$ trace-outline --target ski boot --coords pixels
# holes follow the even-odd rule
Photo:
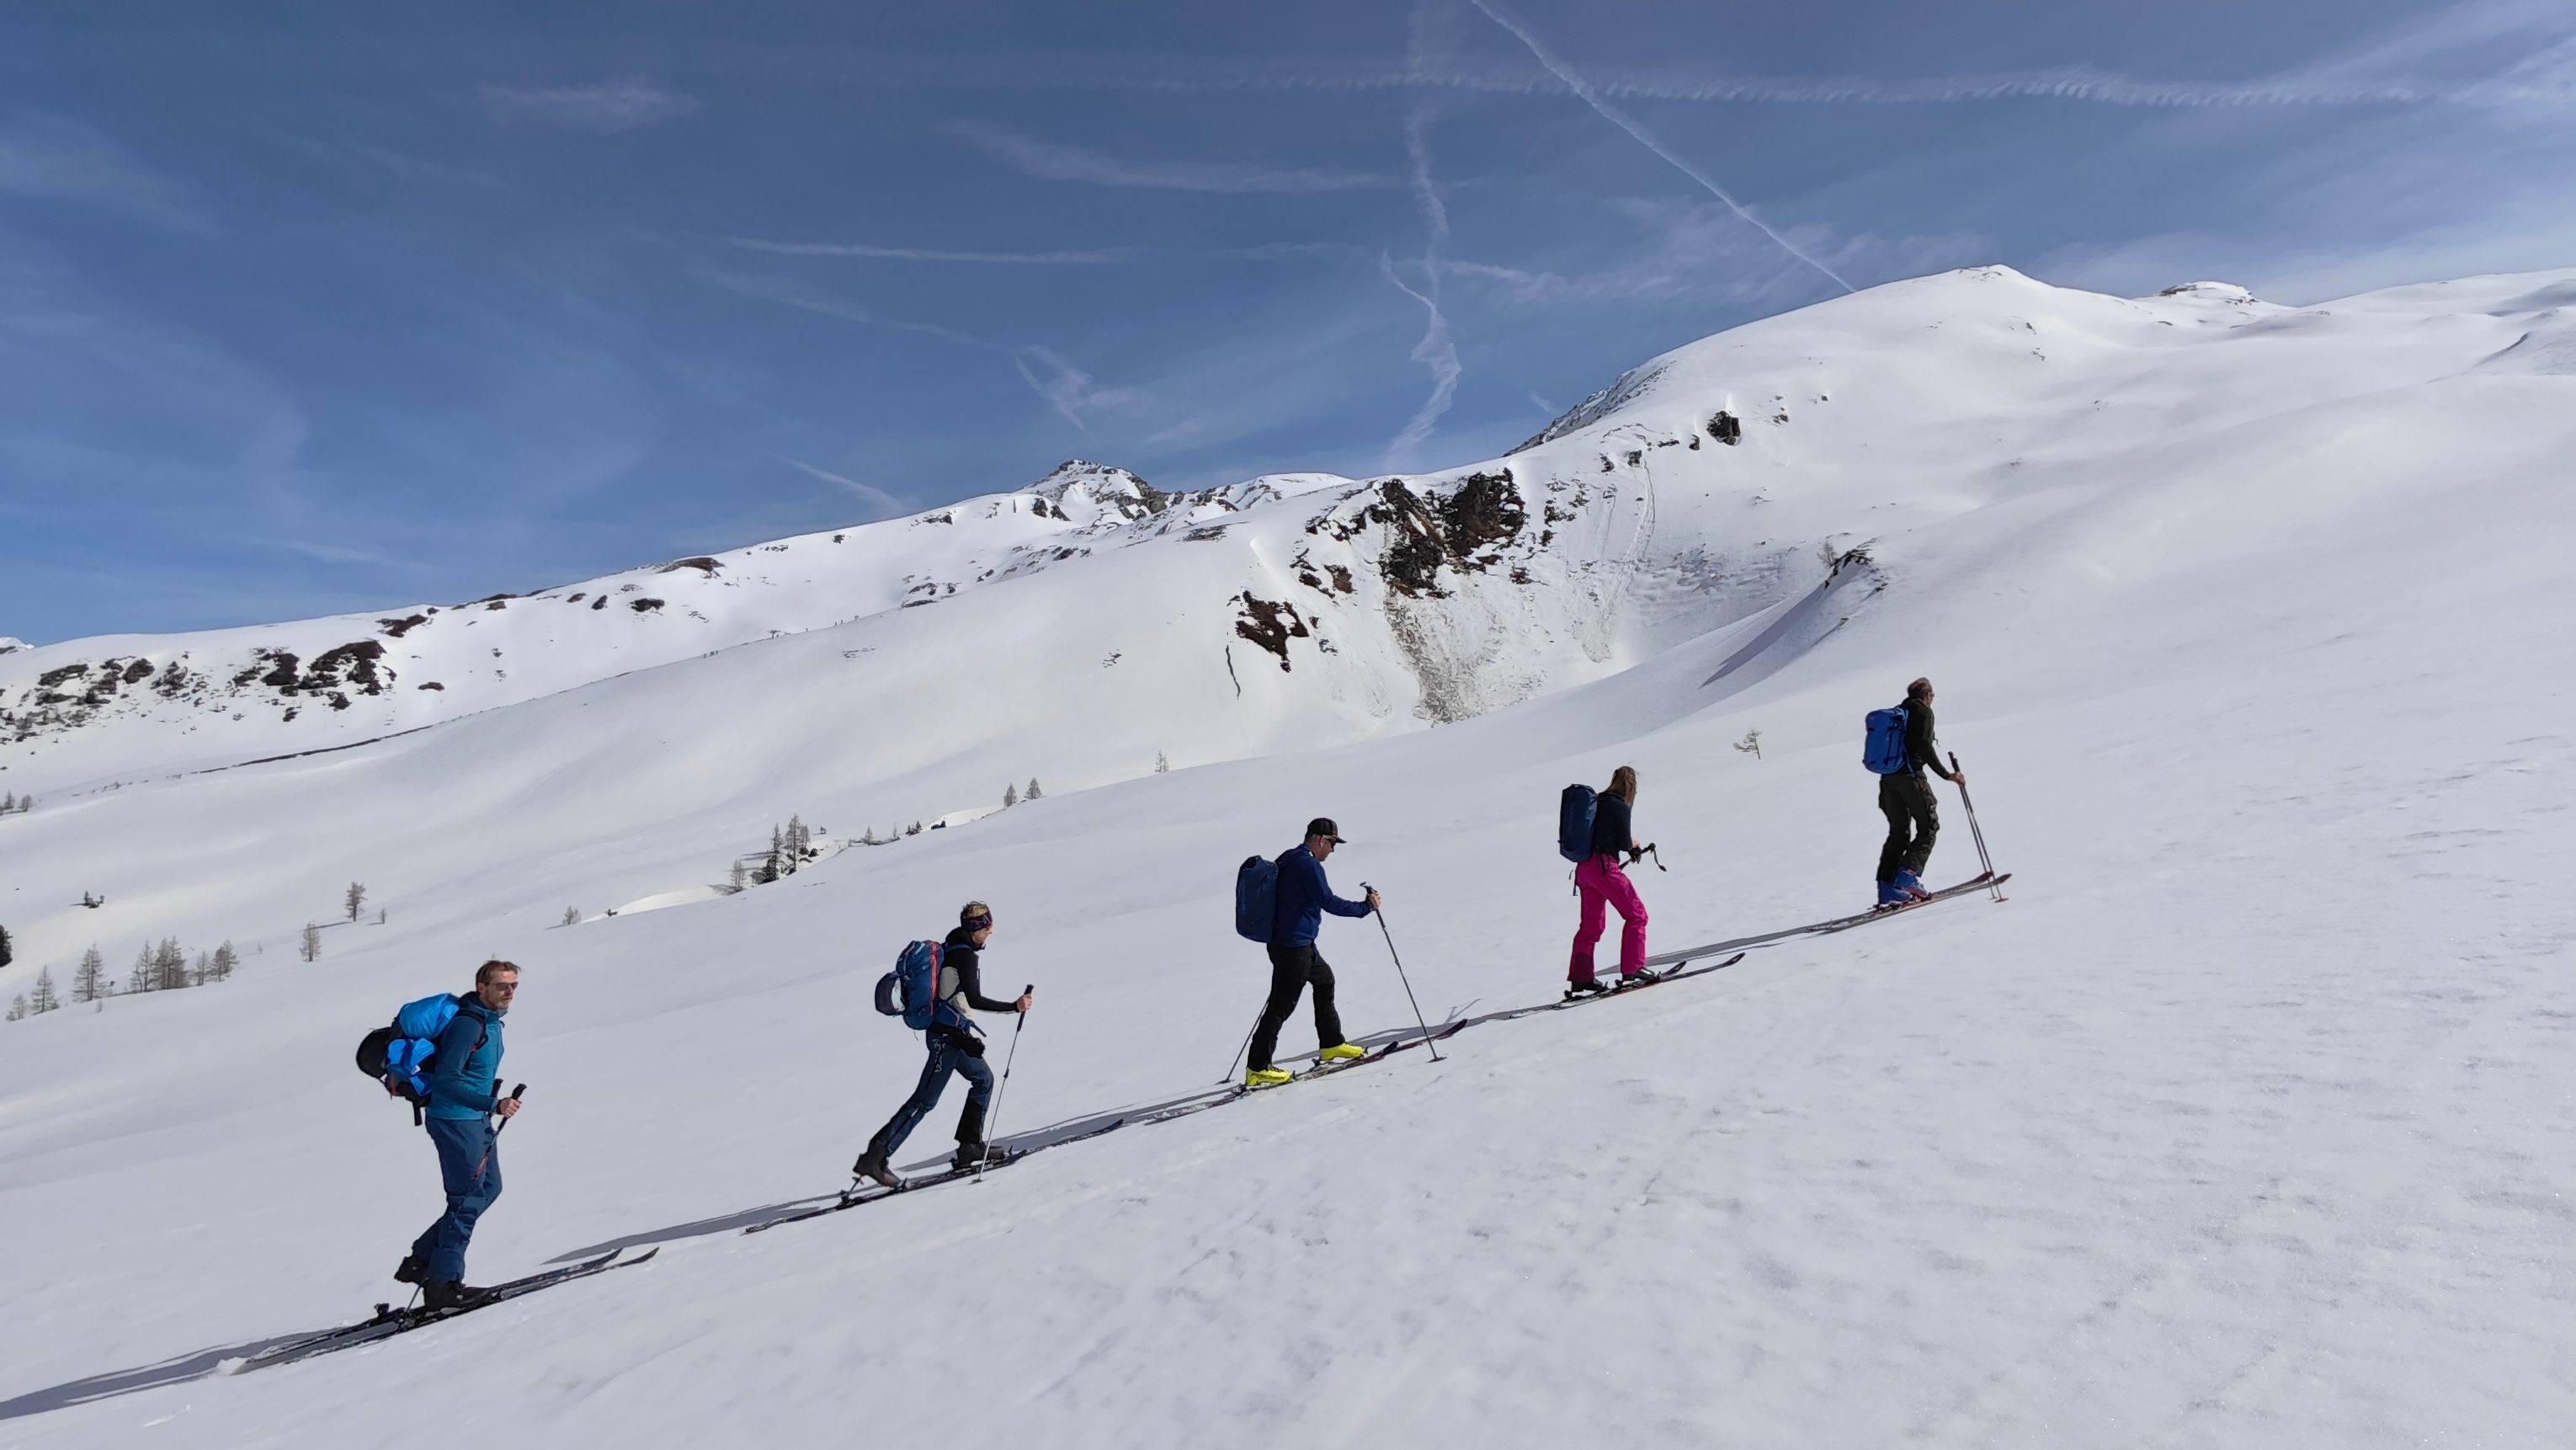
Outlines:
[[[466,1310],[476,1308],[492,1301],[493,1293],[491,1289],[467,1285],[458,1280],[427,1285],[424,1292],[424,1306],[431,1310]]]
[[[399,1283],[425,1287],[427,1280],[427,1263],[415,1253],[408,1253],[393,1272],[392,1277]]]
[[[1365,1056],[1365,1050],[1351,1043],[1345,1042],[1323,1049],[1318,1054],[1319,1065],[1328,1065],[1335,1062],[1353,1060]]]
[[[1875,909],[1883,910],[1912,903],[1915,899],[1893,880],[1877,883]]]
[[[1243,1083],[1248,1088],[1268,1087],[1286,1083],[1292,1080],[1293,1074],[1286,1070],[1273,1067],[1248,1070]]]
[[[1924,886],[1916,872],[1908,870],[1899,872],[1894,883],[1898,890],[1904,893],[1912,900],[1928,900],[1932,893]]]
[[[1587,978],[1578,980],[1570,980],[1566,990],[1564,1000],[1572,1001],[1584,996],[1603,994],[1612,990],[1611,986],[1595,978]]]
[[[870,1148],[853,1163],[852,1173],[854,1178],[871,1180],[887,1189],[902,1189],[905,1181],[891,1169],[883,1152]]]

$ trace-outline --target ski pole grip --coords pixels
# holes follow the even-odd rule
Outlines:
[[[512,1093],[508,1096],[513,1100],[520,1100],[527,1089],[527,1084],[522,1082],[514,1086]]]

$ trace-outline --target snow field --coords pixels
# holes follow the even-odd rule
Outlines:
[[[2576,409],[2553,377],[2471,370],[2475,321],[2435,321],[2411,366],[2290,327],[2252,340],[2311,360],[2204,368],[2197,407],[2241,418],[2019,467],[2013,484],[1918,490],[1872,545],[1886,591],[1833,605],[1849,621],[1711,707],[1700,684],[1766,621],[1684,636],[1631,670],[1443,729],[1147,775],[824,863],[743,896],[542,932],[563,901],[634,899],[847,772],[978,778],[1062,718],[1013,695],[957,722],[961,764],[901,720],[866,742],[916,766],[851,765],[800,664],[829,640],[772,641],[373,747],[20,818],[64,862],[133,849],[186,901],[278,891],[268,854],[399,838],[404,874],[437,890],[305,969],[268,954],[223,988],[52,1015],[0,1031],[0,1207],[24,1251],[0,1262],[0,1426],[29,1446],[443,1441],[447,1429],[382,1411],[472,1390],[475,1437],[496,1445],[872,1440],[970,1445],[1619,1444],[2554,1445],[2576,1408],[2565,1330],[2576,1303],[2576,994],[2564,594]],[[1640,825],[1674,870],[1640,870],[1658,950],[1841,913],[1862,903],[1881,827],[1857,759],[1860,715],[1930,673],[2013,900],[1951,902],[1616,1001],[1474,1028],[1427,1053],[1041,1155],[998,1174],[747,1239],[729,1230],[755,1210],[827,1192],[918,1071],[910,1036],[864,1004],[895,949],[979,895],[997,908],[992,987],[1039,986],[997,1127],[1007,1137],[1209,1087],[1258,1006],[1266,973],[1225,921],[1232,865],[1331,813],[1354,842],[1329,868],[1346,894],[1374,880],[1426,1013],[1471,1015],[1554,996],[1575,911],[1549,843],[1557,787],[1637,765]],[[437,1202],[428,1147],[342,1063],[360,1030],[494,952],[528,966],[504,1076],[534,1083],[472,1261],[490,1279],[612,1242],[669,1244],[655,1263],[313,1364],[61,1405],[81,1378],[354,1317]],[[1411,1024],[1374,924],[1326,922],[1353,1036]],[[1967,821],[1946,786],[1935,883],[1974,871]],[[944,1152],[955,1087],[898,1159]],[[1082,748],[1152,754],[1135,726]]]

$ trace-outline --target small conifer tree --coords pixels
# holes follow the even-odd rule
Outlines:
[[[1033,776],[1023,798],[1027,800],[1035,800],[1041,798],[1042,792],[1039,781]]]
[[[352,881],[348,886],[344,895],[344,907],[349,921],[353,923],[358,920],[367,894],[367,889],[363,883]]]
[[[299,945],[299,952],[303,960],[309,963],[318,959],[322,949],[322,938],[320,929],[316,923],[308,922],[302,930]]]
[[[1016,785],[1007,785],[1002,805],[1006,808],[1015,806],[1019,801],[1019,796]]]
[[[22,1019],[29,1015],[27,998],[23,993],[14,998],[10,1007],[5,1015],[5,1020],[14,1022]]]
[[[94,944],[84,951],[76,970],[72,990],[74,1003],[86,1003],[98,1000],[107,993],[103,956],[98,947]]]
[[[1168,773],[1171,768],[1166,754],[1158,749],[1154,769],[1156,773]]]
[[[209,980],[220,982],[229,979],[238,963],[238,955],[229,940],[220,943],[209,962]]]
[[[61,1004],[48,966],[41,969],[28,1000],[30,1015],[56,1010]]]

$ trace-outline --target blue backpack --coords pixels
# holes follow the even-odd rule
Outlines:
[[[1565,859],[1579,864],[1592,857],[1598,797],[1593,789],[1580,783],[1567,786],[1561,795],[1559,837],[1559,852]]]
[[[416,1121],[429,1099],[425,1077],[436,1052],[438,1040],[457,1015],[461,999],[451,994],[440,994],[403,1005],[390,1025],[373,1030],[362,1039],[355,1056],[358,1069],[381,1084],[389,1094],[413,1103]],[[475,1046],[478,1051],[488,1038],[488,1027]]]
[[[943,953],[942,943],[924,940],[911,942],[900,952],[895,969],[879,979],[875,989],[875,1006],[881,1014],[902,1017],[907,1028],[924,1030],[941,1020],[957,1025],[954,1011],[944,1011],[936,993]]]
[[[1906,740],[1908,712],[1904,706],[1876,709],[1867,715],[1863,762],[1869,770],[1880,775],[1892,775],[1908,770],[1910,763]]]
[[[1275,935],[1278,867],[1275,861],[1255,855],[1246,859],[1239,868],[1235,891],[1235,928],[1239,937],[1267,944]]]

